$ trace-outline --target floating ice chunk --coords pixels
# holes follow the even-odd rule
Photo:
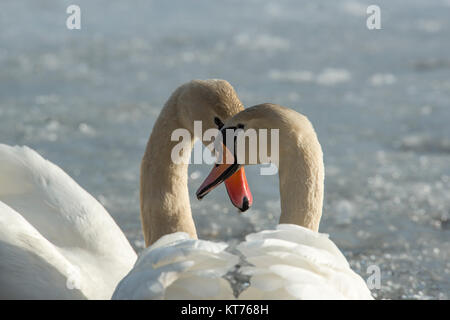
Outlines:
[[[321,85],[334,85],[340,83],[347,82],[351,79],[351,75],[350,72],[344,69],[326,68],[328,69],[323,70],[317,77],[316,82]]]
[[[41,105],[54,104],[59,102],[59,98],[57,95],[53,94],[48,94],[50,95],[40,95],[35,97],[35,103],[39,105]]]
[[[242,33],[234,36],[234,41],[237,46],[242,47],[249,49],[256,50],[286,50],[291,46],[288,40],[283,38],[267,34],[251,35],[246,33]]]
[[[314,76],[312,72],[303,70],[297,71],[289,71],[271,70],[269,73],[269,77],[273,80],[281,81],[294,82],[310,82],[314,80]]]
[[[369,80],[369,81],[372,86],[378,86],[389,85],[393,84],[397,81],[396,77],[392,74],[388,73],[385,74],[379,73],[372,75]]]
[[[190,176],[191,179],[194,180],[198,179],[201,175],[200,171],[195,171],[191,173]]]
[[[94,128],[85,123],[80,123],[78,127],[79,131],[84,134],[90,136],[96,135],[95,134],[96,132]]]
[[[354,207],[353,203],[349,201],[344,199],[345,200],[340,200],[337,204],[335,209],[336,211],[335,217],[337,225],[346,225],[351,223],[352,218],[354,214]]]
[[[344,69],[328,68],[319,73],[316,77],[311,71],[303,70],[288,70],[284,71],[278,70],[271,70],[268,75],[270,79],[278,81],[282,81],[298,83],[303,82],[315,82],[320,85],[334,85],[340,83],[349,81],[351,78],[350,72]]]

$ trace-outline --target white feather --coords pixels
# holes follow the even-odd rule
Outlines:
[[[233,293],[229,283],[222,277],[238,263],[239,258],[229,253],[224,251],[228,246],[224,243],[217,243],[209,241],[189,239],[188,234],[179,232],[167,235],[161,238],[141,254],[133,269],[118,285],[112,299],[234,299]]]
[[[12,147],[0,144],[0,298],[27,298],[31,299],[54,298],[87,298],[102,299],[109,298],[118,282],[131,268],[136,259],[136,255],[123,233],[105,209],[59,167],[44,159],[34,151],[26,147]]]
[[[237,248],[253,266],[242,268],[242,272],[251,276],[250,287],[240,295],[239,299],[372,299],[369,289],[363,279],[351,269],[344,256],[326,234],[321,234],[296,225],[280,224],[275,230],[256,233],[248,235],[245,241],[239,244]]]

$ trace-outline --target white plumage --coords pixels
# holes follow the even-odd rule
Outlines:
[[[243,273],[251,276],[251,286],[240,295],[240,299],[372,299],[369,289],[363,279],[351,269],[346,259],[334,243],[329,239],[327,234],[322,234],[297,225],[287,224],[279,224],[275,230],[268,230],[248,235],[245,242],[238,245],[238,249],[253,266],[241,269]]]
[[[132,267],[136,259],[136,255],[123,233],[105,209],[97,201],[62,170],[29,148],[0,145],[0,298],[9,299],[81,298],[100,299],[110,299],[116,285]]]
[[[321,234],[296,225],[281,224],[274,230],[268,230],[248,235],[245,240],[236,247],[243,255],[245,261],[253,265],[239,269],[241,273],[250,276],[250,286],[239,295],[238,299],[372,299],[369,289],[362,278],[351,269],[346,259],[326,234]],[[112,299],[235,299],[230,285],[222,276],[233,270],[239,262],[239,257],[224,251],[228,245],[221,243],[190,239],[186,233],[175,233],[163,237],[143,252],[132,270],[119,284]]]
[[[178,232],[164,236],[144,251],[141,254],[133,269],[118,285],[112,299],[191,299],[195,300],[202,299],[234,299],[233,292],[229,284],[223,277],[228,272],[238,263],[239,257],[224,251],[228,244],[208,241],[190,239],[187,233]]]

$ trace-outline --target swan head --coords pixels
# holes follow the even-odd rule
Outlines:
[[[198,134],[194,129],[194,122],[200,120],[203,132],[209,129],[221,127],[225,121],[245,109],[244,108],[233,87],[226,80],[212,79],[208,80],[193,80],[180,87],[180,92],[176,99],[176,111],[177,117],[181,122],[182,127],[188,129],[192,135]]]
[[[276,143],[268,137],[262,142],[257,130],[264,129],[268,132],[273,129],[278,130],[279,134],[285,141],[292,138],[291,135],[295,135],[295,118],[301,115],[290,109],[276,105],[268,104],[263,104],[245,109],[231,118],[222,125],[219,139],[223,140],[222,149],[217,153],[223,158],[217,162],[196,193],[197,198],[201,199],[212,190],[223,182],[227,183],[228,179],[234,176],[238,171],[242,170],[244,165],[267,163],[261,156],[260,147],[260,143],[264,143],[267,157],[270,158],[270,162],[278,167],[279,163],[279,143],[277,142],[276,148],[274,153],[272,147]],[[243,150],[238,147],[236,142],[237,138],[238,130],[245,134],[251,130],[255,131],[254,140],[249,137],[248,143],[245,143]],[[230,140],[229,132],[232,135]],[[253,151],[254,155],[250,155]],[[276,152],[278,156],[274,156]]]
[[[181,91],[177,98],[177,115],[183,127],[190,131],[192,136],[202,139],[204,132],[210,129],[221,129],[225,121],[245,109],[244,108],[233,87],[226,80],[213,79],[208,80],[194,80],[181,87]],[[252,206],[253,198],[246,179],[244,167],[238,169],[229,176],[225,184],[230,199],[233,205],[242,212],[247,210]],[[201,132],[196,132],[194,121],[201,122]]]
[[[280,192],[282,212],[279,222],[292,223],[307,227],[317,231],[322,211],[324,175],[323,157],[322,150],[313,126],[307,118],[294,110],[273,104],[261,104],[244,110],[225,122],[221,130],[223,139],[222,153],[226,160],[218,161],[198,190],[196,194],[198,198],[202,198],[220,184],[227,181],[245,165],[254,164],[270,163],[279,168],[273,174],[278,173],[280,182]],[[247,141],[239,146],[239,136],[242,132]],[[235,132],[231,139],[225,132],[227,129]],[[252,141],[251,135],[252,128],[254,132]],[[271,134],[277,132],[276,136]],[[240,133],[235,133],[242,129]],[[261,129],[265,129],[263,134]]]

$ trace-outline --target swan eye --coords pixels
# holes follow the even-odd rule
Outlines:
[[[217,126],[219,130],[223,127],[224,123],[222,122],[220,118],[216,117],[214,117],[214,122]]]

